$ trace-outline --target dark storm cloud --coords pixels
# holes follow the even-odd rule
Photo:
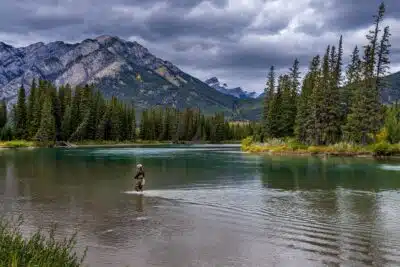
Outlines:
[[[308,55],[294,55],[280,51],[275,48],[271,47],[270,48],[266,47],[267,51],[263,53],[259,50],[250,48],[248,49],[235,46],[220,52],[217,56],[210,58],[205,58],[204,60],[198,61],[199,66],[205,68],[211,68],[217,66],[224,69],[232,69],[239,70],[245,68],[250,71],[267,70],[272,63],[276,69],[284,68],[291,65],[296,57],[302,62],[307,62],[309,59]]]
[[[208,16],[202,16],[198,18],[185,18],[179,14],[161,13],[154,13],[145,22],[148,34],[148,38],[152,40],[161,39],[173,39],[182,36],[193,36],[207,38],[213,38],[217,37],[221,39],[228,38],[233,35],[240,32],[251,23],[252,18],[250,16],[242,17],[234,17],[224,16],[220,17],[214,16],[209,16],[206,21],[204,18]]]
[[[345,45],[365,43],[365,38],[354,31],[370,26],[380,2],[367,0],[255,0],[251,1],[237,0],[216,0],[212,1],[196,0],[118,0],[112,1],[90,0],[0,0],[0,36],[3,40],[13,40],[14,44],[26,45],[31,42],[60,40],[72,42],[105,34],[118,36],[123,39],[137,39],[145,45],[156,55],[196,74],[202,79],[208,76],[222,75],[231,86],[246,86],[253,91],[264,87],[264,79],[269,68],[272,64],[278,69],[287,70],[295,58],[299,59],[304,68],[314,55],[323,53],[328,44],[336,44],[340,33],[345,34]],[[400,20],[400,0],[386,0],[387,11],[385,17]],[[400,41],[392,29],[392,61],[394,65],[400,63],[400,51],[394,49]]]
[[[169,6],[177,8],[183,8],[185,9],[194,7],[203,2],[205,0],[174,0],[170,1],[165,1],[167,2]],[[156,0],[120,0],[122,1],[118,1],[118,3],[129,5],[139,6],[150,7],[158,3],[162,2],[164,1]],[[222,7],[226,5],[227,1],[228,0],[212,0],[211,2],[218,7]]]
[[[370,25],[373,20],[372,16],[376,14],[381,1],[371,0],[328,0],[330,1],[322,0],[311,0],[311,6],[315,8],[325,15],[326,19],[324,29],[337,30],[348,30],[367,27]],[[400,18],[400,0],[385,0],[384,2],[386,7],[385,18]]]

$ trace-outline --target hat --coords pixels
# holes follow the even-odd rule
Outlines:
[[[144,166],[141,164],[137,164],[137,168],[142,168]]]

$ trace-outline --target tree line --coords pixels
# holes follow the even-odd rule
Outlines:
[[[343,141],[364,144],[374,142],[376,136],[385,124],[386,107],[381,103],[380,92],[386,86],[383,78],[387,73],[390,62],[389,58],[390,38],[389,26],[384,27],[380,38],[381,26],[386,6],[382,2],[377,13],[374,17],[373,28],[366,36],[368,42],[363,48],[363,54],[361,58],[358,46],[354,47],[345,75],[346,80],[344,83],[342,70],[343,60],[343,39],[341,35],[337,45],[328,45],[323,56],[317,55],[312,58],[308,71],[300,84],[299,60],[295,60],[289,72],[276,78],[274,66],[271,67],[268,76],[264,100],[263,121],[263,138],[295,137],[301,143],[312,145],[328,145]]]
[[[17,102],[8,114],[5,100],[0,101],[0,140],[32,140],[41,142],[45,144],[52,144],[56,141],[67,141],[72,142],[92,140],[105,141],[134,141],[138,139],[145,140],[174,141],[203,141],[220,142],[226,140],[239,140],[254,133],[257,129],[261,132],[261,127],[256,123],[228,123],[222,113],[217,113],[213,116],[206,116],[196,109],[177,110],[169,107],[163,108],[159,107],[143,110],[140,122],[138,125],[134,105],[123,102],[115,97],[106,100],[102,93],[92,85],[76,86],[73,90],[69,84],[56,88],[50,81],[33,79],[28,95],[23,85],[19,89]]]
[[[261,132],[261,126],[257,123],[253,122],[245,123],[238,123],[228,122],[225,118],[223,113],[217,113],[213,116],[206,116],[201,113],[199,109],[186,109],[183,111],[168,107],[164,108],[157,107],[142,111],[141,123],[142,127],[140,128],[139,137],[143,140],[171,140],[177,142],[181,140],[198,141],[203,141],[220,142],[226,140],[241,140],[247,136]]]

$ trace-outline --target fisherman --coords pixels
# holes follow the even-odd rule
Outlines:
[[[134,178],[135,179],[137,180],[135,187],[135,190],[138,191],[143,191],[143,186],[145,183],[145,178],[144,180],[145,175],[144,171],[143,166],[142,164],[137,164],[137,172]]]

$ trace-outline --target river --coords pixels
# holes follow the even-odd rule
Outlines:
[[[9,150],[0,151],[0,213],[7,216],[24,215],[24,231],[30,232],[40,226],[48,227],[52,222],[58,222],[60,235],[69,235],[77,228],[79,248],[89,247],[85,263],[91,266],[183,266],[400,266],[400,162],[366,159],[299,157],[271,157],[243,153],[235,145],[188,145],[126,148],[92,148]],[[133,178],[136,163],[143,163],[146,173],[145,191],[142,196],[133,192]]]

